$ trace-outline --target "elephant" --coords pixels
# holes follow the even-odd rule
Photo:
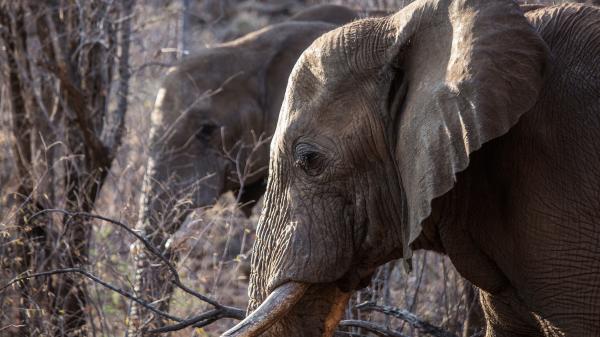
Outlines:
[[[290,18],[291,21],[317,21],[326,22],[335,25],[340,26],[359,18],[357,13],[350,8],[338,5],[326,4],[318,4],[320,5],[315,5],[297,13]]]
[[[293,68],[270,149],[269,176],[251,264],[248,317],[221,336],[333,336],[352,292],[366,285],[376,267],[393,259],[404,258],[409,269],[412,251],[429,250],[447,255],[460,274],[480,289],[488,337],[525,336],[600,336],[600,149],[600,8],[581,4],[563,4],[525,11],[511,0],[417,0],[389,17],[359,20],[322,35],[305,50]]]
[[[143,183],[136,229],[169,258],[175,258],[166,245],[168,239],[179,227],[191,210],[212,205],[221,194],[229,190],[239,191],[241,204],[254,200],[263,193],[268,163],[268,140],[274,131],[287,80],[294,63],[304,49],[317,37],[341,24],[357,19],[357,13],[345,7],[334,5],[321,5],[299,13],[292,20],[267,27],[234,40],[204,49],[170,69],[157,95],[154,109],[151,114],[151,129],[149,137],[149,157]],[[166,297],[172,292],[165,267],[146,256],[141,246],[132,246],[136,267],[135,290],[150,301]],[[131,333],[141,324],[140,307],[133,305]],[[168,300],[158,302],[162,310],[168,309]]]

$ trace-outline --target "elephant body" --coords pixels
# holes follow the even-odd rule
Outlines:
[[[409,258],[412,250],[425,249],[447,254],[459,272],[481,290],[488,337],[529,336],[600,336],[600,113],[600,8],[571,3],[524,11],[511,1],[424,0],[415,2],[391,17],[355,22],[322,36],[307,49],[294,67],[271,148],[269,182],[254,249],[249,311],[254,313],[223,336],[332,336],[351,292],[365,285],[376,267],[394,258]]]
[[[459,272],[482,290],[482,301],[491,336],[600,336],[600,189],[600,171],[595,168],[600,162],[600,70],[598,57],[582,57],[581,52],[600,55],[600,43],[589,45],[590,50],[583,51],[556,34],[566,29],[565,22],[569,22],[577,33],[578,41],[592,40],[600,35],[600,12],[596,9],[573,6],[557,6],[527,14],[528,19],[548,45],[552,59],[546,70],[545,80],[537,102],[506,135],[491,141],[472,154],[469,167],[458,175],[454,189],[433,202],[434,213],[424,224],[423,234],[413,243],[414,248],[439,250],[448,255]]]
[[[575,6],[561,6],[530,13],[526,16],[550,48],[551,58],[539,98],[533,108],[524,114],[519,123],[505,136],[491,142],[473,155],[470,166],[458,179],[454,191],[440,200],[441,204],[455,198],[471,205],[454,225],[463,226],[466,235],[456,235],[456,227],[450,229],[442,222],[438,223],[437,231],[445,251],[462,274],[484,290],[482,299],[493,336],[535,335],[556,336],[600,336],[600,197],[600,172],[595,168],[600,161],[600,76],[599,58],[600,43],[586,44],[600,36],[600,10]],[[571,28],[576,32],[575,47],[557,34]],[[470,253],[486,259],[465,258],[465,245],[473,249]]]

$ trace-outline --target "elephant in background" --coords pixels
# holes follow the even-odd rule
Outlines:
[[[268,141],[274,130],[288,78],[293,65],[303,50],[317,37],[341,24],[357,19],[356,13],[346,7],[333,5],[322,5],[297,14],[295,20],[269,26],[232,41],[206,48],[169,71],[157,95],[154,109],[151,115],[151,129],[149,137],[149,158],[143,183],[137,229],[152,243],[171,258],[176,258],[164,245],[191,210],[211,205],[224,191],[236,190],[241,197],[239,202],[248,204],[263,194],[268,164]],[[151,302],[161,298],[160,309],[166,311],[171,290],[164,267],[144,254],[140,246],[133,246],[136,269],[135,291]],[[130,335],[137,330],[143,319],[142,309],[134,304],[131,315]]]
[[[506,0],[417,0],[390,17],[356,21],[321,36],[301,55],[292,72],[271,146],[268,186],[253,252],[248,317],[222,336],[333,336],[351,293],[367,284],[376,267],[394,258],[410,258],[412,250],[424,249],[447,254],[459,272],[480,289],[489,337],[528,336],[600,336],[600,66],[600,8],[578,4],[565,4],[524,11],[515,2]]]

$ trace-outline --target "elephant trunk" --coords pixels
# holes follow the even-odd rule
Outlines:
[[[340,271],[329,274],[331,268],[325,267],[326,271],[316,267],[308,260],[310,247],[318,249],[311,254],[320,255],[324,247],[318,246],[314,238],[307,238],[307,228],[313,229],[310,233],[320,236],[317,224],[310,226],[299,218],[308,219],[292,213],[295,208],[285,196],[287,187],[284,180],[275,178],[276,175],[286,176],[279,169],[272,169],[264,204],[265,208],[258,225],[257,236],[253,250],[252,267],[249,289],[250,300],[248,308],[249,317],[222,336],[256,336],[323,337],[332,336],[338,323],[342,316],[351,293],[340,290],[336,282],[347,268],[338,258]],[[322,222],[319,217],[312,217],[318,223]],[[312,246],[298,243],[315,242]],[[328,255],[336,256],[337,250]],[[293,247],[301,250],[289,251]],[[294,271],[288,266],[295,266]]]

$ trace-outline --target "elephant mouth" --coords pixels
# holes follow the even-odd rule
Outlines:
[[[292,310],[303,299],[311,296],[306,292],[313,286],[320,286],[304,283],[291,281],[281,285],[273,290],[267,298],[263,301],[261,305],[257,308],[241,322],[220,336],[223,337],[253,337],[260,336],[268,330],[274,325],[281,322]],[[345,307],[352,293],[343,292],[338,290],[334,296],[322,322],[319,335],[322,336],[332,336],[338,323],[343,315]]]

